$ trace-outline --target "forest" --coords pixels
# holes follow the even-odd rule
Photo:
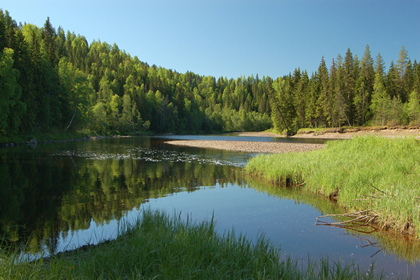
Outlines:
[[[199,75],[191,72],[181,73],[146,63],[118,48],[117,44],[95,41],[89,43],[85,37],[53,26],[48,17],[43,27],[38,27],[32,24],[17,24],[7,11],[0,10],[0,136],[38,134],[53,130],[103,134],[140,134],[144,132],[163,133],[202,133],[228,131],[259,131],[273,128],[277,131],[292,134],[301,128],[406,125],[420,125],[420,65],[408,57],[408,51],[402,45],[397,62],[391,62],[388,70],[380,53],[373,59],[368,44],[361,59],[348,49],[344,56],[339,55],[328,64],[322,56],[317,71],[310,74],[298,68],[287,75],[277,78],[252,76],[233,79]]]

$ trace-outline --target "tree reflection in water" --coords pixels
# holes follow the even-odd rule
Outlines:
[[[150,139],[145,143],[134,145],[113,145],[99,144],[95,141],[76,144],[54,145],[34,149],[23,147],[12,150],[3,150],[0,158],[0,235],[5,245],[17,248],[27,244],[28,253],[38,253],[44,250],[50,253],[55,253],[59,236],[64,237],[69,233],[89,228],[92,221],[99,225],[121,219],[127,211],[138,207],[149,199],[161,197],[178,192],[192,192],[203,186],[228,183],[242,183],[241,169],[226,162],[222,164],[215,164],[207,157],[187,154],[181,151],[171,151],[150,147]]]

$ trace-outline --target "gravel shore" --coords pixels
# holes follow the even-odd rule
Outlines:
[[[302,152],[324,148],[324,144],[291,143],[269,142],[228,141],[218,141],[196,140],[174,140],[172,141],[167,141],[166,144],[203,148],[209,148],[243,152],[254,153],[274,153],[297,152]],[[293,138],[312,138],[335,139],[349,139],[356,136],[369,135],[374,135],[388,137],[396,137],[411,136],[420,139],[420,130],[417,126],[415,129],[375,129],[351,131],[347,131],[344,133],[333,132],[315,133],[308,133],[295,135]],[[267,132],[244,132],[238,134],[238,136],[271,137],[285,137],[278,134]]]
[[[268,142],[259,142],[237,141],[218,141],[196,140],[175,140],[164,142],[172,145],[186,146],[193,147],[218,149],[234,151],[253,153],[274,153],[297,152],[301,152],[313,150],[322,148],[325,144],[290,143]]]

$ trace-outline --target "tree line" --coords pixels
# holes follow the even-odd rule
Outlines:
[[[343,58],[340,54],[333,60],[329,69],[323,57],[317,70],[310,78],[307,73],[298,69],[288,76],[279,78],[273,81],[274,94],[271,95],[272,118],[274,126],[277,130],[294,130],[305,127],[375,126],[398,125],[420,125],[420,66],[416,61],[412,62],[408,57],[408,53],[403,45],[400,51],[398,62],[390,64],[389,70],[385,72],[385,64],[380,53],[373,60],[368,44],[361,59],[351,53],[349,48]]]
[[[188,132],[192,133],[222,131],[258,131],[273,127],[279,131],[294,131],[303,127],[330,127],[376,125],[420,124],[420,66],[409,59],[407,51],[402,47],[398,61],[385,70],[385,64],[380,54],[373,61],[368,45],[361,60],[348,49],[344,58],[339,55],[328,68],[323,57],[317,71],[310,75],[305,71],[298,69],[288,75],[277,78],[252,76],[233,79],[199,75],[191,72],[181,73],[146,63],[118,48],[116,44],[94,41],[89,44],[85,37],[59,28],[55,29],[48,18],[42,28],[29,24],[17,24],[6,11],[0,10],[0,135],[28,134],[48,131],[52,129],[79,131],[85,129],[99,133],[135,133],[148,130],[158,133],[168,132],[179,133]]]

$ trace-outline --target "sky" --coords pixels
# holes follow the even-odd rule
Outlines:
[[[156,65],[183,73],[190,71],[200,75],[219,77],[235,78],[254,75],[276,78],[293,72],[297,68],[305,70],[310,74],[316,71],[323,56],[329,67],[333,59],[339,55],[344,56],[348,49],[361,59],[368,44],[373,58],[381,54],[387,66],[393,61],[397,61],[400,50],[404,44],[410,59],[420,61],[420,0],[414,0],[210,0],[74,0],[70,1],[50,0],[1,0],[0,9],[9,12],[11,17],[18,23],[30,23],[42,27],[49,16],[51,24],[57,29],[60,25],[64,30],[85,36],[90,44],[94,40],[112,44],[116,43],[120,49],[151,65]]]

